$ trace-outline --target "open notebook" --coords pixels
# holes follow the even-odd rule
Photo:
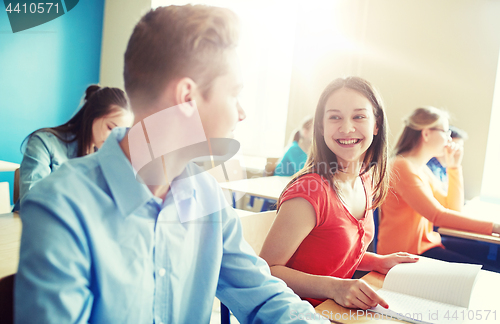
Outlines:
[[[445,262],[421,257],[419,261],[415,263],[400,264],[392,268],[387,274],[382,288],[376,292],[389,304],[389,310],[379,306],[369,309],[373,312],[389,316],[412,323],[461,323],[468,308],[472,291],[481,265],[477,265]]]

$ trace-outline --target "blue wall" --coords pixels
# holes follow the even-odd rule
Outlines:
[[[68,120],[79,107],[84,91],[88,85],[99,81],[100,58],[104,7],[104,0],[80,0],[76,7],[60,17],[44,24],[18,33],[12,33],[7,14],[0,3],[0,68],[0,160],[20,163],[22,159],[20,148],[21,143],[28,134],[39,128],[59,125]],[[12,195],[14,172],[0,172],[0,182],[9,181]]]

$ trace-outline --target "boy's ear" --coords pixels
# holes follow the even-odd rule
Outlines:
[[[191,78],[186,77],[177,81],[175,88],[175,103],[186,116],[190,117],[196,109],[196,101],[198,88],[197,85]]]
[[[175,85],[175,94],[174,92],[175,100],[175,104],[177,105],[190,102],[195,100],[197,96],[198,88],[196,83],[190,78],[185,77],[178,80]]]

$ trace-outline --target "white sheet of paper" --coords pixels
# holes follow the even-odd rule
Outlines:
[[[477,265],[445,262],[426,258],[421,258],[418,262],[401,264],[394,267],[388,272],[384,281],[383,289],[404,294],[462,307],[468,308],[470,300],[471,293],[481,266]]]
[[[395,292],[382,289],[376,292],[389,304],[389,311],[380,306],[378,309],[373,309],[373,311],[388,315],[412,323],[450,323],[459,324],[464,322],[456,319],[461,312],[467,312],[466,308],[438,302]],[[387,311],[393,314],[397,314],[395,316],[388,314]],[[455,313],[455,318],[452,317]]]

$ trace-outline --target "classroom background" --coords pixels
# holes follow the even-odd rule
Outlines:
[[[500,1],[482,0],[370,0],[301,1],[263,0],[177,1],[155,0],[81,0],[71,11],[56,19],[34,28],[13,34],[6,12],[0,11],[0,160],[18,163],[22,160],[21,143],[28,134],[41,127],[58,125],[68,120],[79,107],[82,93],[89,84],[98,82],[102,85],[123,88],[123,54],[133,27],[145,12],[160,5],[198,3],[230,7],[240,16],[241,24],[240,61],[245,83],[241,101],[248,118],[237,126],[236,139],[241,142],[242,154],[263,158],[281,156],[292,131],[306,115],[312,115],[322,89],[334,78],[351,75],[360,76],[372,82],[380,91],[386,103],[392,144],[402,128],[402,118],[418,106],[431,105],[448,110],[452,116],[452,124],[467,131],[469,138],[465,143],[465,154],[463,162],[466,200],[480,195],[485,199],[500,201],[500,191],[496,186],[500,179],[496,166],[500,160],[500,126],[500,96],[500,66],[499,61],[500,39]],[[0,182],[7,181],[13,189],[13,172],[0,172]]]

